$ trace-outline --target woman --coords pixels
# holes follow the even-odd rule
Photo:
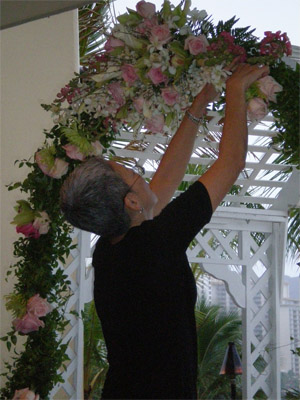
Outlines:
[[[218,158],[205,174],[184,193],[169,203],[183,177],[194,146],[198,124],[208,103],[217,95],[211,85],[206,85],[194,101],[173,138],[149,186],[137,173],[114,162],[108,162],[98,158],[91,159],[76,169],[66,181],[61,191],[61,207],[66,217],[74,226],[101,235],[93,256],[95,271],[94,295],[97,312],[101,321],[108,352],[109,369],[102,395],[104,399],[196,399],[197,355],[194,309],[196,298],[196,287],[185,252],[192,239],[210,219],[213,212],[229,190],[244,166],[247,147],[247,128],[245,91],[256,80],[268,74],[268,68],[241,64],[236,67],[233,62],[232,68],[236,70],[226,82],[226,114]]]

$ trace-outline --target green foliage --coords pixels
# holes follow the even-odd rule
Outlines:
[[[106,360],[107,353],[102,330],[100,322],[95,309],[94,301],[93,301],[85,305],[83,316],[84,326],[84,398],[96,400],[101,398],[101,392],[103,387],[106,374],[108,367],[107,358]]]
[[[235,313],[227,314],[221,311],[220,307],[215,305],[209,306],[203,299],[197,303],[195,311],[197,330],[198,354],[198,377],[197,381],[198,399],[204,399],[229,398],[229,389],[230,385],[228,380],[223,376],[219,376],[220,370],[228,343],[233,340],[239,349],[241,340],[241,318]]]
[[[287,400],[300,400],[300,390],[298,389],[291,389],[287,391],[286,390],[285,397],[283,397]]]
[[[300,67],[298,63],[295,70],[283,62],[279,62],[276,66],[271,67],[271,76],[283,86],[284,90],[278,94],[276,103],[270,102],[270,109],[275,119],[275,123],[274,125],[277,129],[278,133],[273,139],[273,143],[280,152],[280,156],[276,159],[278,163],[296,165],[299,170],[300,139],[299,117],[300,75],[299,77]]]
[[[296,259],[300,254],[300,207],[295,207],[297,208],[291,208],[289,211],[288,237],[289,253]]]
[[[104,0],[96,3],[86,5],[79,9],[79,41],[80,59],[81,65],[87,65],[90,56],[95,52],[97,52],[106,39],[105,34],[106,28],[110,22],[108,15],[109,7],[109,1]]]

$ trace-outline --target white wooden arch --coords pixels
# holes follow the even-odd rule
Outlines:
[[[281,165],[274,162],[278,153],[275,149],[269,146],[271,139],[276,133],[271,127],[273,123],[272,117],[268,116],[260,123],[249,124],[249,149],[245,169],[240,175],[236,183],[239,187],[238,192],[226,196],[222,205],[218,207],[211,221],[206,227],[205,233],[198,233],[195,246],[188,251],[189,260],[200,264],[205,271],[215,277],[224,281],[228,290],[236,304],[242,308],[243,334],[243,399],[251,399],[260,388],[269,399],[280,398],[279,347],[279,302],[282,278],[284,271],[285,242],[289,207],[297,204],[299,200],[297,185],[299,174],[292,166]],[[93,242],[90,233],[75,230],[74,239],[78,241],[78,249],[73,251],[71,263],[67,267],[68,274],[71,278],[74,295],[68,306],[68,310],[75,309],[81,313],[84,303],[92,300],[92,270],[89,266],[93,249]],[[117,156],[134,160],[146,168],[146,177],[151,178],[163,152],[163,147],[167,145],[170,139],[162,135],[147,135],[122,132],[119,138],[112,145]],[[83,399],[83,328],[81,319],[71,318],[70,327],[64,339],[72,338],[68,351],[71,361],[64,373],[65,383],[54,388],[50,398]],[[190,164],[208,166],[212,164],[217,154],[218,144],[217,134],[222,131],[222,117],[216,112],[209,112],[208,134],[204,129],[200,129]],[[263,304],[259,309],[253,299],[258,293],[263,297]],[[253,234],[260,234],[262,242],[259,247],[253,238]],[[183,180],[189,183],[197,177],[188,173]],[[283,179],[276,177],[277,173],[290,170]],[[247,208],[248,204],[255,204],[255,208]],[[258,360],[264,369],[257,368]],[[214,249],[209,245],[213,237]]]

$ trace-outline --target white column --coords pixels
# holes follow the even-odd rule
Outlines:
[[[15,231],[15,226],[10,224],[15,215],[14,206],[17,200],[27,198],[17,190],[10,192],[6,190],[5,185],[17,181],[23,181],[28,173],[26,167],[19,169],[13,161],[31,157],[44,140],[43,129],[49,129],[54,125],[51,118],[51,113],[43,110],[40,103],[50,104],[61,88],[74,76],[74,71],[78,71],[78,30],[77,11],[75,10],[28,23],[1,31],[1,180],[1,294],[0,298],[1,306],[1,329],[0,336],[4,336],[11,328],[12,317],[5,309],[3,297],[12,291],[14,283],[12,277],[5,283],[5,276],[9,266],[15,262],[13,255],[13,243],[18,237]],[[13,354],[6,352],[6,348],[1,341],[1,362],[8,361]],[[2,365],[1,372],[5,369]]]
[[[245,308],[242,309],[242,367],[243,371],[242,378],[242,393],[243,399],[247,400],[251,398],[251,372],[252,368],[251,355],[251,330],[249,329],[251,325],[251,308],[250,310],[251,295],[250,280],[251,268],[247,265],[242,265],[242,282],[245,288]],[[240,258],[243,260],[248,259],[250,250],[249,237],[250,233],[247,231],[240,231],[239,234],[239,243],[238,245]]]

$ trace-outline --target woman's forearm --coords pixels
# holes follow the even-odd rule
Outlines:
[[[157,213],[167,204],[184,177],[188,163],[192,154],[196,137],[198,130],[198,124],[194,122],[186,115],[185,115],[177,131],[173,137],[150,184],[152,190],[158,195],[159,201],[157,208]],[[189,110],[192,115],[197,118],[204,116],[208,104],[215,97],[216,93],[212,85],[206,85],[194,100]]]

